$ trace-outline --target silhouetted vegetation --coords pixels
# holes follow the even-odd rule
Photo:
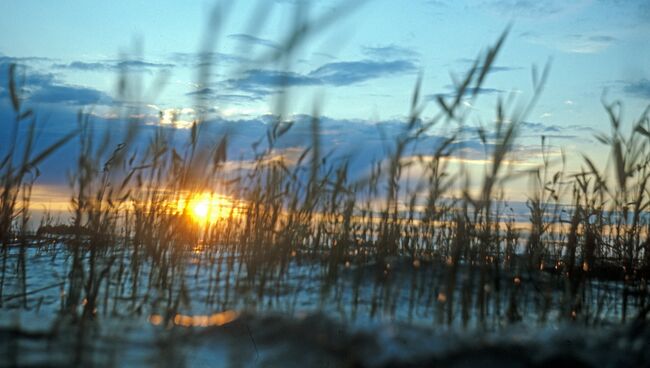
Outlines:
[[[8,88],[16,117],[11,130],[17,144],[1,149],[0,233],[2,245],[1,308],[33,308],[38,301],[27,287],[30,254],[41,252],[65,261],[65,273],[57,306],[61,325],[81,326],[103,318],[144,315],[158,326],[227,324],[231,315],[197,321],[181,317],[193,310],[230,311],[273,310],[291,314],[300,309],[303,298],[317,299],[310,306],[346,320],[388,317],[404,320],[427,320],[439,325],[497,329],[522,320],[541,325],[564,320],[590,326],[645,318],[650,307],[648,280],[650,273],[650,223],[647,211],[650,200],[650,123],[646,110],[628,133],[622,132],[621,103],[603,103],[613,127],[610,134],[596,137],[612,155],[604,168],[585,155],[580,173],[569,173],[561,163],[552,163],[544,137],[540,164],[524,174],[508,167],[523,122],[540,96],[550,67],[533,71],[533,98],[498,100],[493,125],[477,132],[489,156],[478,192],[469,186],[475,179],[462,161],[450,166],[451,158],[462,158],[465,118],[462,101],[476,98],[508,35],[507,29],[456,85],[455,95],[436,99],[437,115],[431,119],[421,117],[425,104],[420,79],[414,87],[409,116],[401,133],[388,145],[388,155],[363,176],[350,174],[349,161],[321,149],[320,105],[316,104],[311,121],[292,121],[285,111],[288,102],[279,97],[274,120],[253,149],[255,159],[244,162],[228,158],[229,134],[210,141],[202,140],[202,120],[193,121],[187,143],[180,145],[173,129],[157,127],[144,151],[135,142],[144,136],[139,119],[131,117],[121,137],[93,123],[91,114],[79,112],[77,129],[43,150],[35,143],[36,119],[34,112],[24,108],[15,83],[15,68],[11,68]],[[28,230],[30,190],[38,178],[38,164],[71,140],[77,144],[77,163],[71,179],[71,223],[45,223],[33,234]],[[281,51],[260,57],[260,63],[275,63],[288,68],[294,48],[333,20],[326,18],[308,23],[297,14],[295,26]],[[528,223],[517,223],[504,193],[510,179],[529,175]],[[293,160],[281,154],[276,143],[297,124],[309,124],[312,140]],[[221,203],[219,212],[216,220],[199,221],[191,216],[193,198],[206,197]],[[410,154],[433,127],[448,126],[448,139],[428,148],[428,154]],[[124,97],[136,94],[138,87],[124,75],[120,83]],[[416,185],[409,185],[404,173],[415,166],[422,169]],[[210,63],[203,63],[198,76],[208,79]],[[207,36],[205,54],[209,54],[212,41]],[[30,126],[21,137],[17,132],[24,125]],[[21,288],[6,289],[8,280]],[[124,116],[138,115],[129,109]]]

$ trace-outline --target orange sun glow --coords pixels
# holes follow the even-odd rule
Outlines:
[[[228,197],[212,193],[191,194],[188,198],[179,199],[177,207],[180,212],[185,213],[191,217],[196,222],[200,224],[207,224],[214,223],[229,218],[233,212],[234,204]]]

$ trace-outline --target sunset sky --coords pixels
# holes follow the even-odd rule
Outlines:
[[[524,101],[532,96],[531,67],[551,63],[550,75],[540,101],[523,124],[520,142],[514,149],[523,166],[531,164],[539,154],[540,135],[548,136],[554,153],[562,147],[573,159],[574,168],[580,164],[578,152],[601,158],[608,152],[593,139],[594,133],[611,129],[601,101],[623,100],[625,122],[630,125],[650,102],[650,1],[592,0],[564,1],[500,0],[454,1],[420,0],[374,0],[353,8],[342,7],[338,1],[325,0],[310,2],[306,16],[316,20],[333,13],[335,22],[323,26],[299,46],[290,64],[253,62],[280,49],[289,34],[299,0],[222,2],[220,23],[214,29],[207,26],[215,3],[204,1],[25,1],[0,1],[0,118],[4,123],[13,119],[7,92],[8,65],[20,63],[25,101],[34,108],[43,126],[39,143],[45,145],[74,127],[79,108],[93,113],[96,123],[120,130],[119,111],[126,106],[139,108],[145,128],[163,124],[170,129],[185,129],[200,113],[206,120],[207,131],[217,135],[226,128],[235,132],[229,157],[246,159],[252,143],[264,135],[267,114],[274,113],[279,81],[288,81],[288,114],[312,114],[315,100],[322,103],[324,146],[353,151],[359,157],[352,167],[361,170],[385,151],[381,136],[397,135],[408,114],[414,84],[421,73],[423,99],[430,101],[422,116],[426,119],[438,111],[435,97],[452,95],[454,78],[459,79],[471,66],[471,61],[487,49],[511,25],[507,40],[477,99],[465,101],[464,108],[469,111],[468,126],[492,127],[496,99]],[[65,190],[76,147],[73,141],[44,165],[39,183],[43,196]],[[208,31],[213,37],[211,60],[215,63],[206,80],[198,80],[197,69]],[[117,83],[121,70],[134,80],[141,77],[144,92],[136,96],[119,96]],[[297,126],[282,144],[288,151],[305,143],[306,127]],[[484,152],[478,145],[478,137],[467,137],[468,148],[474,147],[477,161]],[[444,135],[445,127],[431,132],[428,140],[433,146]],[[174,127],[170,123],[172,110],[180,120]],[[0,144],[7,144],[7,134],[1,134]],[[155,84],[164,75],[164,85]]]

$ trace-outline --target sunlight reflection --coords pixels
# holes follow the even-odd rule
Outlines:
[[[200,327],[221,326],[231,322],[236,319],[239,315],[237,312],[230,310],[210,315],[198,315],[192,316],[188,315],[176,314],[171,320],[175,326],[190,327]],[[162,316],[157,314],[152,314],[149,318],[150,323],[156,326],[162,324],[164,320]]]

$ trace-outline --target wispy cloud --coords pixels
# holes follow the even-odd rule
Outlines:
[[[269,94],[279,87],[310,86],[321,85],[345,86],[363,82],[374,79],[405,73],[415,72],[416,68],[414,63],[406,60],[380,61],[363,60],[361,61],[339,62],[327,63],[305,74],[295,72],[260,69],[253,69],[246,71],[242,77],[228,80],[224,82],[231,90],[243,91],[260,96]]]
[[[650,80],[644,78],[638,81],[634,82],[623,82],[623,91],[627,94],[636,97],[641,98],[650,99]]]
[[[523,67],[515,66],[494,65],[489,68],[488,72],[490,73],[503,72],[517,71],[525,69]],[[456,62],[465,66],[469,67],[475,63],[475,59],[467,58],[461,58],[456,60]],[[481,66],[477,66],[477,73],[481,73],[483,69]]]
[[[236,91],[243,91],[258,96],[264,96],[274,92],[278,87],[308,86],[321,84],[321,80],[297,73],[273,70],[253,69],[245,72],[243,76],[239,78],[230,79],[225,81],[226,86],[231,90]]]
[[[25,63],[36,62],[51,61],[52,59],[45,57],[14,57],[5,55],[1,53],[0,54],[0,64],[11,63],[23,64]]]
[[[154,69],[169,69],[174,67],[174,64],[166,63],[157,63],[140,60],[131,60],[128,59],[124,60],[114,60],[95,62],[74,61],[67,64],[54,64],[53,67],[59,69],[65,69],[83,71],[95,71],[97,72],[110,71],[145,72]]]
[[[414,72],[417,68],[413,62],[406,60],[382,61],[374,61],[367,60],[363,61],[341,62],[328,63],[320,67],[309,73],[310,77],[321,79],[325,84],[340,85],[347,85],[361,82],[377,78],[389,76],[397,74]]]
[[[277,43],[273,41],[266,39],[246,34],[229,34],[228,38],[235,40],[239,42],[248,44],[264,46],[270,48],[278,50],[282,47]]]
[[[405,47],[392,44],[376,46],[362,46],[362,52],[369,57],[373,59],[385,60],[387,59],[392,60],[399,59],[414,60],[420,58],[420,53],[410,48]]]
[[[478,88],[474,87],[466,88],[463,93],[463,96],[480,95],[486,95],[493,94],[504,93],[507,91],[500,89],[495,88],[481,87]],[[425,97],[429,100],[435,100],[439,97],[450,98],[454,98],[459,95],[456,89],[452,85],[448,85],[444,87],[449,90],[449,92],[434,94],[430,94]]]
[[[168,60],[176,65],[193,68],[201,66],[205,64],[219,64],[223,63],[230,64],[240,64],[249,62],[250,60],[245,57],[229,53],[215,52],[203,52],[193,53],[175,52],[168,55]]]
[[[337,59],[337,57],[328,53],[322,52],[314,52],[313,55],[316,56],[322,57],[328,59],[333,60]]]
[[[441,0],[427,0],[424,2],[428,5],[435,7],[446,7],[450,4],[449,3]]]
[[[597,132],[592,127],[580,125],[564,125],[525,121],[519,123],[520,125],[522,138],[530,138],[539,139],[540,135],[557,140],[564,140],[568,139],[575,140],[586,140],[591,135],[585,135]]]
[[[239,94],[229,93],[223,93],[213,88],[206,87],[187,93],[184,95],[205,100],[223,101],[232,102],[252,102],[260,100],[260,96],[254,95]]]
[[[555,17],[569,13],[573,9],[581,7],[589,2],[584,0],[578,1],[550,0],[493,0],[482,3],[482,7],[492,12],[511,17],[519,18],[540,19],[545,19]]]
[[[583,53],[587,54],[600,52],[612,46],[617,40],[615,37],[599,34],[594,35],[576,34],[572,34],[565,37],[565,39],[559,42],[558,47],[564,51],[574,53]]]
[[[601,52],[609,48],[617,43],[619,39],[611,35],[600,33],[576,33],[560,35],[544,35],[535,31],[528,31],[520,33],[519,37],[533,44],[541,45],[561,51],[569,53],[588,54],[592,54]]]

